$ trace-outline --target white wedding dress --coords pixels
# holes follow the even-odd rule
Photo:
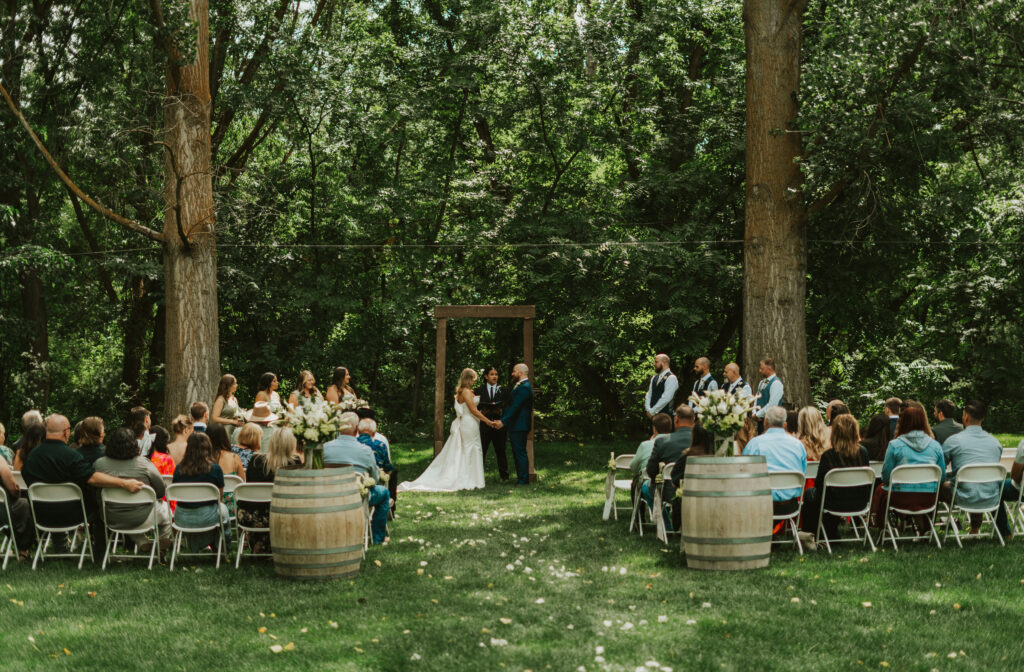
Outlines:
[[[459,490],[477,489],[484,487],[484,472],[479,420],[471,414],[465,403],[456,400],[455,405],[456,416],[451,425],[450,434],[441,451],[417,480],[399,483],[397,492],[451,492]],[[479,397],[474,397],[474,403],[479,403]]]

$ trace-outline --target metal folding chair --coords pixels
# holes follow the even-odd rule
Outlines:
[[[172,521],[172,528],[174,532],[174,540],[169,570],[173,572],[175,561],[178,555],[187,556],[201,556],[203,553],[182,553],[180,549],[184,533],[198,533],[218,530],[218,541],[216,553],[216,568],[219,568],[224,542],[224,534],[220,517],[219,505],[221,499],[220,490],[215,485],[208,483],[172,483],[167,489],[166,496],[169,501],[174,501],[178,503]],[[217,507],[217,520],[215,524],[201,527],[189,527],[181,525],[178,520],[178,516],[182,510],[181,503],[198,503],[211,504]]]
[[[124,554],[116,557],[124,559],[149,557],[148,569],[151,570],[160,544],[156,493],[150,486],[144,485],[140,491],[132,493],[120,488],[102,488],[101,493],[101,507],[106,533],[106,544],[101,569],[105,569],[116,550],[121,537],[136,534],[153,534],[153,543],[150,553]],[[125,528],[112,525],[108,517],[108,504],[148,507],[149,511],[143,525],[136,528]]]
[[[993,532],[989,537],[997,536],[1001,545],[1005,547],[1005,542],[995,523],[995,515],[1002,503],[1001,498],[1007,471],[1005,466],[1000,463],[990,464],[972,464],[961,467],[957,473],[953,488],[952,504],[949,509],[944,528],[944,539],[948,538],[949,530],[952,529],[958,546],[962,548],[961,536],[959,528],[955,519],[957,513],[972,514],[982,514],[984,522],[991,522]],[[990,506],[965,506],[956,502],[962,484],[985,484],[988,483],[997,484],[997,494]],[[964,538],[981,537],[980,529],[978,535],[964,534]]]
[[[869,544],[873,552],[877,550],[869,532],[867,519],[871,508],[871,498],[875,477],[874,471],[869,467],[854,467],[848,468],[833,469],[826,474],[822,490],[816,539],[823,539],[830,555],[832,552],[831,543],[858,541]],[[868,493],[862,508],[851,511],[841,511],[829,509],[826,504],[829,489],[861,487],[867,486]],[[842,539],[830,540],[824,527],[825,514],[849,518],[855,535],[855,539]],[[857,526],[858,518],[864,528],[864,540],[861,539]]]
[[[0,569],[5,570],[10,556],[18,557],[19,551],[15,537],[13,525],[13,518],[6,490],[0,486],[0,503],[3,511],[6,515],[5,519],[0,519],[0,553],[3,557],[2,567]]]
[[[273,483],[244,483],[234,488],[236,506],[245,503],[269,505],[271,503]],[[236,520],[239,533],[238,545],[235,568],[239,568],[245,545],[245,538],[247,533],[270,533],[270,527],[255,527],[244,525]],[[250,553],[250,557],[271,557],[272,553]]]
[[[772,490],[786,490],[799,489],[798,505],[795,511],[789,514],[773,515],[772,530],[780,521],[791,530],[792,537],[800,555],[803,555],[803,550],[799,535],[799,530],[797,525],[802,509],[806,477],[804,473],[797,471],[779,471],[769,473],[770,482]],[[773,540],[771,545],[787,543],[783,540]],[[814,470],[817,474],[817,461]]]
[[[37,547],[33,562],[33,570],[37,567],[40,560],[45,560],[53,534],[73,534],[71,545],[68,553],[49,553],[50,558],[66,557],[79,559],[78,567],[80,570],[88,551],[91,559],[91,542],[87,515],[82,491],[77,484],[68,482],[59,484],[34,483],[28,490],[29,501],[35,526],[37,541]],[[78,502],[82,519],[67,525],[44,525],[39,522],[39,516],[36,508],[38,504],[65,504]],[[79,532],[84,530],[84,539],[81,552],[77,554],[73,551],[77,545]]]
[[[606,496],[602,519],[607,520],[611,517],[617,520],[617,510],[630,510],[634,507],[619,507],[616,502],[616,494],[621,491],[630,492],[632,481],[632,474],[629,470],[629,465],[635,454],[624,454],[617,456],[612,451],[605,487]],[[629,478],[617,480],[616,475],[621,471],[629,472]],[[614,468],[610,464],[614,462]]]
[[[655,520],[657,534],[657,538],[667,545],[669,534],[679,534],[679,531],[675,530],[668,532],[665,526],[665,517],[663,497],[664,482],[671,479],[671,474],[675,466],[675,462],[666,464],[664,463],[659,463],[661,479],[652,483],[652,487],[654,491],[653,500],[653,511],[652,515]]]
[[[879,536],[879,546],[884,546],[887,535],[891,541],[894,550],[898,551],[897,540],[908,540],[933,539],[939,549],[941,546],[934,520],[937,511],[939,490],[943,473],[937,464],[922,464],[912,465],[908,464],[895,467],[890,475],[888,491],[882,517],[883,526]],[[935,483],[935,498],[927,509],[913,510],[892,505],[893,495],[899,485],[918,485]],[[927,522],[929,527],[928,534],[923,537],[919,532],[909,536],[900,536],[894,524],[890,514],[902,516],[922,516]]]
[[[26,492],[28,490],[28,486],[21,472],[12,470],[12,476],[22,492]]]

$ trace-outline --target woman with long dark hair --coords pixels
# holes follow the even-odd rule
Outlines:
[[[224,483],[224,474],[217,462],[218,452],[206,433],[193,433],[188,438],[184,457],[175,470],[173,483],[211,483],[219,489],[220,495],[217,499],[206,502],[178,502],[175,514],[175,520],[187,527],[200,527],[220,524],[225,541],[225,549],[230,548],[230,529],[228,508],[220,500],[223,495]],[[217,532],[188,534],[189,546],[194,552],[209,546],[215,546],[218,542]]]
[[[333,372],[332,383],[327,389],[325,393],[325,399],[330,402],[336,404],[340,403],[345,398],[356,399],[356,394],[353,388],[349,384],[351,376],[347,368],[343,367],[336,367]]]
[[[281,400],[278,392],[279,386],[279,380],[275,373],[270,372],[262,374],[258,382],[257,394],[255,395],[254,404],[260,402],[266,402],[274,413],[281,411]]]
[[[210,418],[212,423],[241,427],[244,423],[241,417],[240,408],[235,394],[238,386],[236,377],[230,374],[224,374],[219,382]]]
[[[883,461],[890,441],[892,440],[889,417],[884,413],[879,413],[872,416],[859,444],[866,449],[871,461]]]
[[[17,452],[14,457],[13,470],[20,471],[26,462],[28,457],[32,450],[38,446],[44,439],[46,435],[44,425],[40,424],[31,424],[23,432]]]
[[[829,448],[821,455],[817,475],[814,482],[815,487],[806,490],[802,513],[802,528],[805,532],[816,533],[818,525],[822,491],[825,477],[831,470],[839,468],[862,467],[870,465],[868,452],[859,442],[859,428],[854,417],[848,413],[834,417],[831,427]],[[862,488],[844,488],[829,492],[827,504],[829,509],[842,511],[861,510],[872,486],[867,485]],[[835,537],[840,519],[827,513],[824,523],[825,530],[830,538]],[[883,415],[887,428],[889,418]]]

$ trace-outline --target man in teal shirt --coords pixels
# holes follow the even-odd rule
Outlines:
[[[673,422],[671,417],[665,413],[658,413],[652,417],[653,430],[653,434],[648,440],[642,441],[639,445],[629,466],[633,474],[634,481],[642,477],[653,449],[656,438],[660,435],[668,434],[672,433],[673,427]]]
[[[1002,447],[999,441],[981,427],[987,411],[986,405],[982,401],[974,400],[965,405],[963,413],[964,430],[951,436],[943,443],[943,451],[946,462],[950,464],[954,478],[963,466],[974,464],[985,464],[1000,463]],[[973,508],[981,508],[995,504],[999,493],[999,485],[996,483],[960,484],[956,497],[956,503]],[[970,514],[970,534],[978,533],[983,518],[983,514]],[[953,500],[952,482],[945,482],[939,495],[947,504]]]

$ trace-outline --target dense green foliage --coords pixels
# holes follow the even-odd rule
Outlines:
[[[670,352],[686,386],[694,357],[709,354],[717,371],[741,350],[744,135],[744,55],[741,2],[426,0],[329,1],[211,0],[211,81],[222,366],[239,377],[242,404],[249,404],[261,372],[276,371],[286,389],[302,367],[312,369],[324,386],[334,365],[350,367],[356,389],[395,423],[422,432],[433,405],[434,304],[536,303],[540,426],[586,434],[637,429],[643,381],[655,351]],[[1019,2],[810,2],[805,17],[800,127],[779,131],[804,133],[806,196],[809,211],[808,348],[816,398],[842,397],[861,415],[891,394],[922,398],[982,396],[993,403],[993,425],[1019,429],[1024,401],[1017,374],[1024,366],[1022,252],[1024,180],[1020,169],[1024,30]],[[136,400],[159,410],[162,395],[162,273],[159,247],[75,207],[6,109],[0,117],[0,372],[0,420],[8,423],[32,405],[117,419]],[[43,0],[0,7],[0,66],[4,83],[73,180],[112,209],[162,229],[161,102],[165,69],[148,3]],[[509,367],[520,355],[517,323],[450,322],[448,379],[465,365]],[[186,2],[164,0],[171,37],[181,38]]]

